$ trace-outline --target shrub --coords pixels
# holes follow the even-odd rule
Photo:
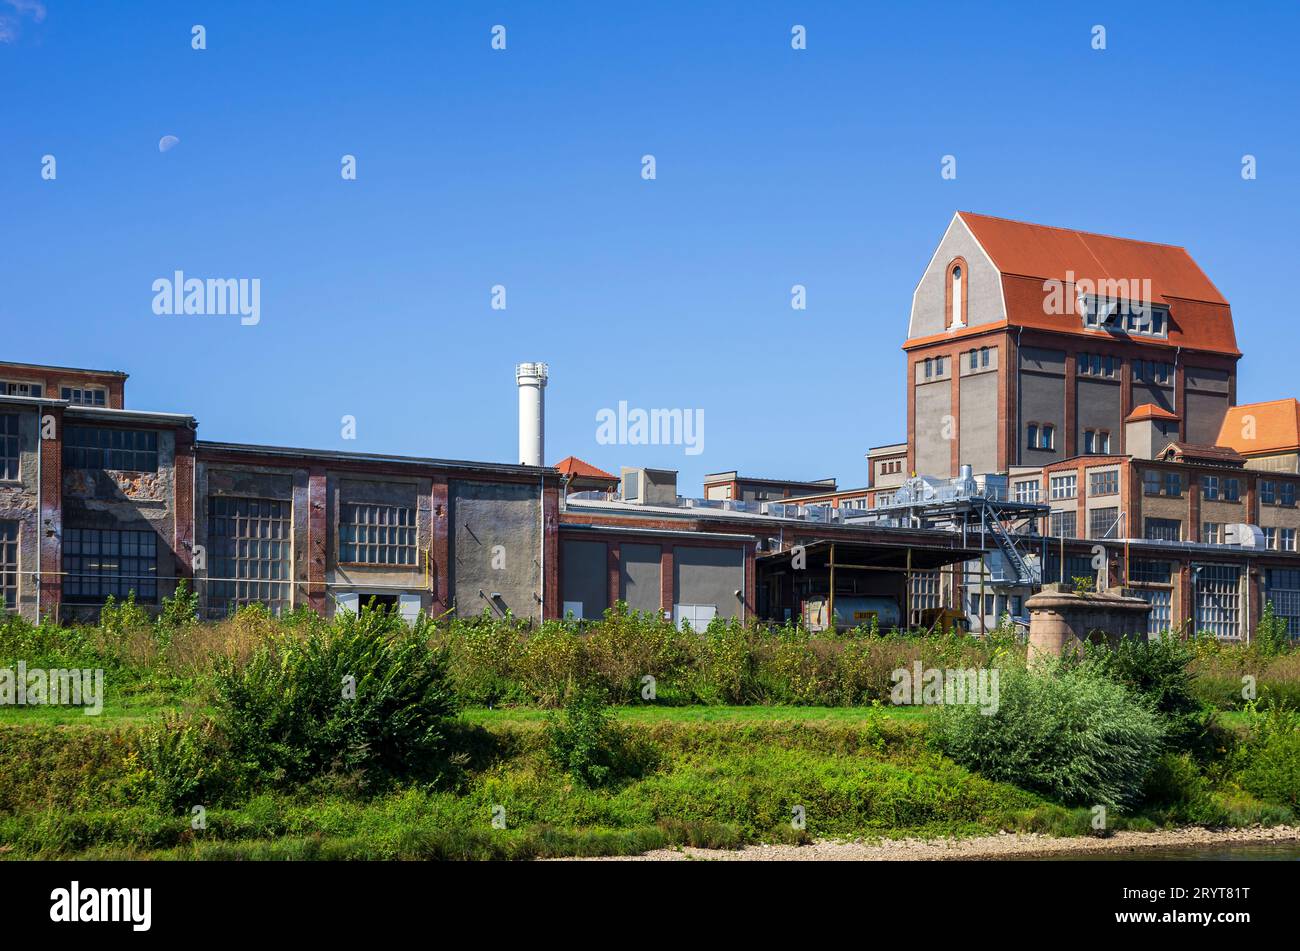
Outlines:
[[[598,787],[640,771],[633,746],[628,735],[615,720],[602,690],[595,687],[585,687],[576,691],[565,705],[562,712],[549,715],[546,728],[546,753],[552,764],[585,786]]]
[[[136,748],[128,757],[125,772],[134,779],[136,794],[170,814],[185,812],[197,804],[209,807],[224,798],[232,779],[226,768],[224,741],[211,720],[187,721],[173,717],[159,724],[142,729],[136,736]]]
[[[937,748],[962,764],[992,779],[1014,783],[1071,805],[1103,804],[1121,809],[1139,800],[1143,783],[1160,752],[1164,732],[1157,717],[1126,688],[1091,665],[1068,666],[1059,664],[1031,669],[1009,668],[1000,679],[999,708],[989,716],[973,705],[944,706],[935,717],[932,736]]]
[[[1195,694],[1193,684],[1195,677],[1191,664],[1195,655],[1189,644],[1171,636],[1155,639],[1121,638],[1113,651],[1106,645],[1087,645],[1087,662],[1144,698],[1163,721],[1167,748],[1177,752],[1191,752],[1203,760],[1212,752],[1214,719],[1212,710]]]
[[[1234,760],[1237,782],[1245,790],[1257,798],[1286,806],[1293,810],[1300,810],[1300,713],[1281,706],[1275,706],[1260,712],[1253,705],[1249,708],[1250,718],[1250,737],[1238,746]]]
[[[1272,601],[1268,600],[1265,605],[1256,627],[1253,640],[1256,649],[1265,656],[1274,656],[1284,653],[1291,645],[1291,640],[1286,619],[1277,616]]]
[[[228,657],[219,661],[215,682],[220,721],[238,763],[272,781],[300,782],[329,770],[368,771],[380,782],[405,775],[433,778],[442,774],[450,763],[444,723],[454,712],[445,653],[434,649],[422,624],[410,630],[398,615],[364,609],[358,614],[343,612],[327,627],[309,632],[302,640],[282,635],[271,639],[241,667]]]

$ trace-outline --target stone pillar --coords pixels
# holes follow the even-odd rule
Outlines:
[[[1029,656],[1059,656],[1091,640],[1103,639],[1113,648],[1122,637],[1135,637],[1145,641],[1147,637],[1147,619],[1152,607],[1144,599],[1119,593],[1075,593],[1064,584],[1046,584],[1041,592],[1028,598],[1025,605],[1030,615]]]

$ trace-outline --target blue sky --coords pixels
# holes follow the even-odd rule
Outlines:
[[[136,3],[0,0],[0,359],[128,370],[128,405],[196,414],[201,438],[515,462],[515,362],[549,362],[547,462],[572,453],[615,472],[621,463],[680,468],[682,492],[696,494],[702,473],[735,468],[755,475],[865,483],[864,449],[904,436],[903,342],[912,289],[956,208],[1186,246],[1233,305],[1241,350],[1240,401],[1296,395],[1293,321],[1300,87],[1292,44],[1300,19],[1298,5],[1116,4],[901,4],[752,3],[671,4],[317,3]],[[179,268],[189,276],[260,278],[262,322],[153,314],[151,282]],[[682,447],[597,445],[596,412],[624,400],[632,407],[704,409],[704,453],[686,456]],[[807,286],[807,311],[790,309],[792,284]],[[1257,156],[1258,180],[1241,180],[1241,156]],[[341,180],[342,155],[357,156],[357,181]],[[807,27],[808,49],[791,50],[791,25]],[[492,25],[506,25],[507,50],[490,49]],[[207,50],[191,50],[191,25],[206,26]],[[942,155],[957,156],[957,180],[940,178]],[[507,287],[507,310],[490,309],[492,285]],[[641,155],[656,156],[657,180],[641,179]],[[1107,50],[1091,49],[1092,25],[1107,27]],[[357,440],[341,439],[342,415],[357,417]],[[41,180],[44,154],[56,156],[57,180]],[[160,153],[162,135],[181,142]]]

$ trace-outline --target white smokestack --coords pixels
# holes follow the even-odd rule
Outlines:
[[[519,403],[519,460],[522,465],[544,466],[544,389],[548,381],[548,366],[543,363],[521,363],[516,368]]]

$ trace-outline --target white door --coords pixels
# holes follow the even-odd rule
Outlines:
[[[679,629],[683,629],[688,622],[692,630],[698,633],[703,632],[716,615],[717,605],[677,604],[674,607],[674,624]]]
[[[414,624],[418,619],[422,606],[422,596],[418,594],[400,594],[399,599],[399,611],[403,619],[409,624]]]

